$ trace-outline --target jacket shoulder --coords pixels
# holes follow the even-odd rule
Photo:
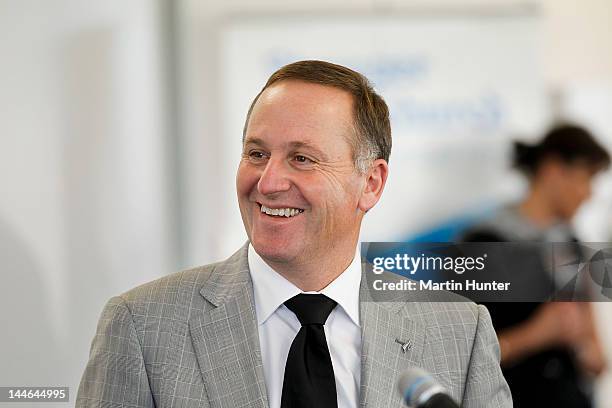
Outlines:
[[[180,271],[143,284],[129,290],[118,296],[130,311],[136,321],[139,317],[152,315],[163,317],[173,316],[182,320],[188,318],[192,310],[206,310],[207,302],[199,293],[202,287],[206,285],[214,271],[222,262],[217,262]]]

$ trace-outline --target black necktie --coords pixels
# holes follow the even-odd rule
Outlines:
[[[323,294],[299,294],[284,303],[296,315],[302,325],[291,345],[286,364],[282,391],[281,408],[320,408],[337,407],[337,401],[334,372],[323,326],[329,315],[337,303]]]

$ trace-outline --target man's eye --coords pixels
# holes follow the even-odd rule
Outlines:
[[[265,158],[265,156],[263,152],[259,151],[252,151],[248,153],[248,157],[251,159],[258,160]]]
[[[301,163],[312,163],[313,161],[306,157],[307,156],[299,155],[295,155],[294,158],[295,161]]]

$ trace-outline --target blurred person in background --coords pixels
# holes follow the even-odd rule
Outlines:
[[[500,344],[502,369],[511,389],[515,407],[591,407],[590,381],[605,369],[606,364],[601,344],[596,331],[591,303],[567,302],[535,303],[490,303],[486,305],[490,311]],[[578,242],[569,224],[580,207],[590,196],[593,177],[610,165],[610,156],[586,129],[576,125],[564,124],[553,127],[539,143],[531,145],[520,142],[514,144],[514,166],[528,178],[528,191],[521,202],[501,208],[490,218],[464,231],[460,240],[474,242],[526,241],[539,242]],[[520,272],[530,274],[529,281],[535,285],[552,280],[550,273],[546,273],[544,263]]]

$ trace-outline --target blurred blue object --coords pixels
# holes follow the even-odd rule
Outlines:
[[[472,225],[493,214],[498,205],[489,205],[478,210],[474,210],[454,217],[434,226],[414,234],[408,234],[401,242],[415,243],[432,242],[451,242],[455,241],[458,235],[467,228]]]

